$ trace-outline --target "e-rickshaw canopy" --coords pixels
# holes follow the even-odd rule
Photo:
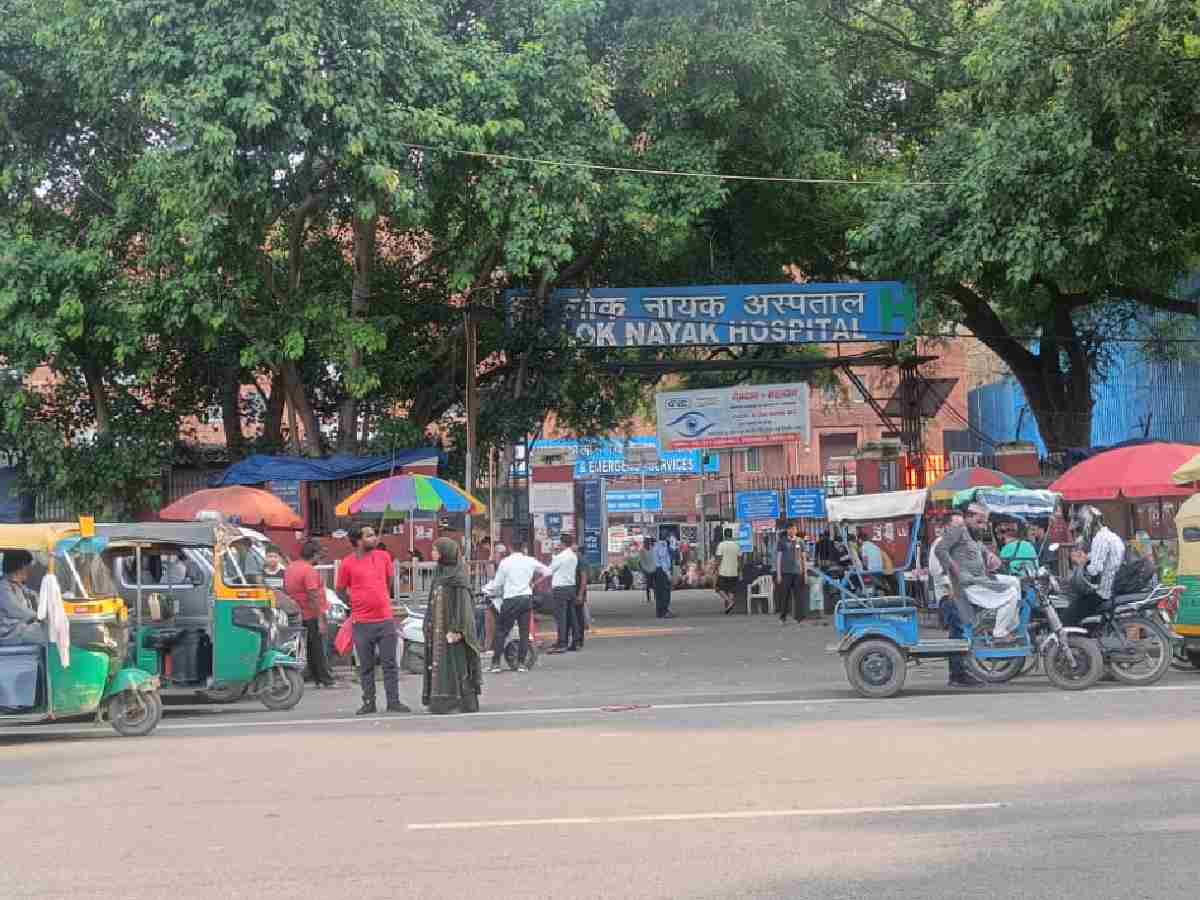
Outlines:
[[[871,494],[832,498],[826,500],[827,519],[832,523],[867,522],[871,521],[923,515],[928,499],[928,491],[923,489]]]

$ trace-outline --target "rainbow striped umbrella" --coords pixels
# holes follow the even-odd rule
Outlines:
[[[452,483],[439,478],[416,474],[403,474],[377,480],[356,491],[342,501],[335,509],[336,515],[343,517],[362,514],[374,514],[405,513],[417,510],[459,512],[481,515],[487,512],[487,506]]]

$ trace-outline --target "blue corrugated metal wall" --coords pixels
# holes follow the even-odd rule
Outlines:
[[[1120,353],[1107,372],[1105,380],[1095,386],[1095,402],[1092,430],[1092,446],[1104,446],[1136,438],[1149,437],[1173,441],[1200,442],[1200,362],[1149,362],[1143,357],[1139,345],[1131,345]],[[1018,439],[1035,442],[1042,454],[1045,448],[1021,388],[1013,378],[980,387],[969,393],[969,418],[973,427],[996,442]],[[1021,422],[1020,436],[1016,434],[1018,418]]]

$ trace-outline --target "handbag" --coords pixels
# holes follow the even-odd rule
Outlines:
[[[347,618],[340,627],[335,638],[334,647],[337,654],[343,656],[349,654],[353,646],[353,622],[351,618]]]

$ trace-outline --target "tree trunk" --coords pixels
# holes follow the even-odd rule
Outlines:
[[[262,439],[264,444],[273,448],[282,448],[284,443],[283,438],[283,424],[286,401],[286,391],[284,387],[283,378],[277,373],[273,373],[271,388],[269,395],[264,394],[265,404]]]
[[[312,457],[322,456],[321,434],[314,410],[305,390],[298,368],[294,361],[284,361],[279,368],[287,399],[298,418],[302,435],[300,442],[303,454]]]
[[[96,433],[100,436],[107,436],[111,431],[111,412],[101,369],[95,360],[84,360],[81,366],[87,388],[94,408]]]
[[[350,312],[352,321],[364,318],[369,311],[372,291],[372,275],[376,249],[377,227],[377,217],[372,216],[369,220],[354,219],[353,232],[353,257],[354,273]],[[363,366],[363,353],[351,337],[348,343],[343,375],[343,385],[346,393],[339,407],[338,428],[338,447],[341,452],[351,453],[358,449],[359,415],[359,401],[353,393],[353,386]]]
[[[1058,372],[1058,377],[1045,377],[1045,370],[1032,371],[1012,367],[1013,374],[1022,388],[1043,440],[1049,452],[1061,451],[1073,447],[1089,447],[1091,443],[1093,401],[1091,395],[1091,372],[1085,367],[1082,372]]]
[[[219,387],[219,395],[226,446],[231,456],[238,457],[244,455],[246,441],[243,430],[243,421],[241,405],[241,386],[240,369],[233,367],[221,373],[221,379]]]

